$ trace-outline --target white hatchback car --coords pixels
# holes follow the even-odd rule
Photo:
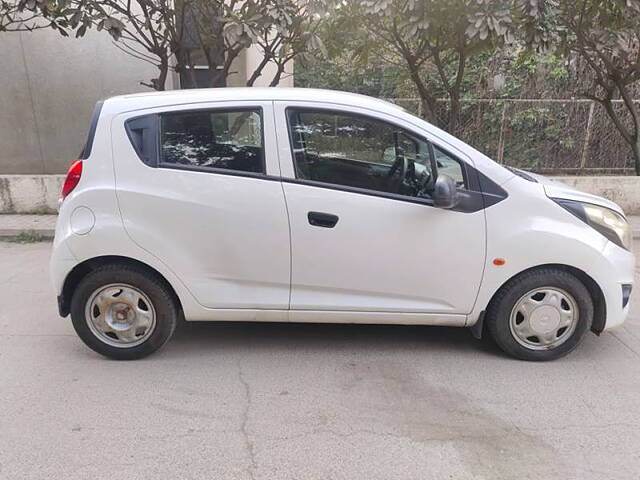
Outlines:
[[[506,353],[525,360],[554,360],[574,349],[588,330],[598,333],[621,324],[628,313],[634,270],[630,228],[619,205],[498,164],[457,139],[392,104],[355,94],[307,89],[234,89],[228,88],[137,94],[111,98],[96,106],[83,155],[71,166],[64,185],[50,269],[62,317],[71,315],[76,332],[91,349],[110,357],[129,360],[151,354],[170,338],[180,316],[196,321],[268,321],[412,324],[470,327],[478,338],[485,328]]]

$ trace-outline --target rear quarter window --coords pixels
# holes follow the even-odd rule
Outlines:
[[[103,105],[104,101],[100,101],[96,103],[93,112],[89,130],[85,144],[78,158],[78,159],[85,160],[90,156],[98,122]]]
[[[140,160],[147,165],[155,167],[158,163],[158,115],[153,114],[130,119],[125,122],[125,128],[128,136]]]
[[[251,174],[265,174],[262,110],[257,108],[227,110],[211,109],[166,112],[131,118],[125,122],[125,128],[130,141],[141,161],[146,164],[153,167],[194,169],[204,171],[214,171],[227,170],[231,172],[243,172]]]
[[[254,109],[247,110],[201,110],[160,114],[160,166],[175,166],[196,167],[202,169],[220,169],[254,173],[264,173],[264,153],[261,111]]]

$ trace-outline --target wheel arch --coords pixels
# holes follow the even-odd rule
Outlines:
[[[486,311],[496,297],[499,291],[512,280],[525,273],[545,268],[555,268],[566,271],[574,276],[583,283],[589,292],[594,306],[594,316],[591,331],[599,335],[604,329],[606,321],[606,304],[604,294],[598,284],[592,277],[582,270],[569,265],[553,263],[532,266],[513,275],[502,283],[499,288],[495,291],[489,301],[481,312],[477,328],[475,324],[472,328],[475,330],[474,335],[479,336],[478,329],[484,330],[483,322]]]
[[[126,256],[110,255],[89,258],[78,264],[69,272],[64,281],[61,293],[58,297],[58,305],[60,316],[65,317],[70,313],[71,298],[75,289],[81,280],[89,273],[99,267],[105,265],[119,265],[136,266],[143,269],[156,276],[168,287],[173,296],[179,311],[183,316],[183,309],[181,301],[175,290],[169,281],[158,270],[143,262]]]

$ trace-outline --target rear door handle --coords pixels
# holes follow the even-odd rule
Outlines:
[[[308,221],[310,225],[315,226],[327,228],[333,228],[337,223],[340,218],[336,215],[320,212],[308,212]]]

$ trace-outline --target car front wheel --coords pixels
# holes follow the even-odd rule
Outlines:
[[[588,290],[580,280],[567,271],[556,268],[542,268],[522,273],[511,280],[498,291],[488,308],[486,314],[487,327],[492,337],[500,348],[507,353],[519,359],[539,361],[552,360],[568,354],[579,344],[585,334],[591,327],[593,316],[593,303]]]
[[[85,344],[95,351],[108,357],[121,360],[137,359],[149,355],[166,343],[175,330],[178,316],[178,311],[173,294],[163,280],[154,274],[134,265],[104,265],[90,272],[81,280],[74,292],[71,302],[71,315],[74,328]]]

